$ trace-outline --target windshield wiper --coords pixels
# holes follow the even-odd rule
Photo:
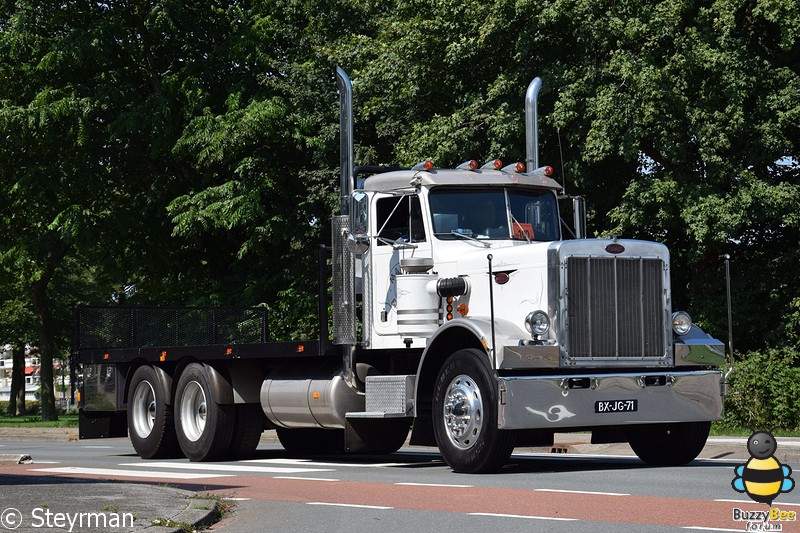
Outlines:
[[[475,242],[487,248],[491,247],[491,243],[479,239],[469,234],[460,233],[452,229],[450,233],[436,233],[433,235],[451,235],[455,236],[471,241]]]

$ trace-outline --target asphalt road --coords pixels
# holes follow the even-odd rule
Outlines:
[[[141,461],[126,440],[116,439],[106,441],[34,442],[0,441],[0,455],[23,451],[33,456],[33,464],[0,465],[0,483],[13,477],[14,485],[3,486],[0,507],[8,492],[33,485],[31,478],[70,481],[69,491],[94,491],[115,502],[113,507],[123,513],[142,499],[163,497],[156,492],[167,487],[235,499],[236,510],[211,529],[231,533],[266,531],[336,532],[341,531],[397,532],[534,531],[617,532],[621,530],[651,532],[686,530],[746,531],[747,522],[734,520],[734,510],[763,511],[770,509],[731,489],[735,467],[746,462],[736,450],[709,454],[687,466],[676,468],[650,468],[621,448],[601,448],[602,454],[517,453],[501,473],[490,475],[453,474],[434,449],[405,448],[394,454],[378,456],[337,456],[310,458],[288,456],[279,445],[264,441],[253,458],[241,462],[191,463],[186,460]],[[800,513],[800,490],[778,495],[772,507]],[[798,521],[771,522],[785,531],[800,532]],[[152,487],[151,493],[142,496],[140,487]]]

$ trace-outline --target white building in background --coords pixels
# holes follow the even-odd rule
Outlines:
[[[38,349],[26,346],[26,353],[24,370],[25,374],[25,400],[36,401],[36,391],[41,387],[41,379],[40,375],[41,365]],[[9,401],[10,397],[13,362],[13,354],[11,345],[0,346],[0,401]],[[61,400],[69,397],[70,375],[63,376],[63,382],[66,387],[67,392],[61,392],[62,379],[60,362],[54,365],[56,399]]]

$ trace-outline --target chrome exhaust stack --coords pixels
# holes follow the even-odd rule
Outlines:
[[[532,80],[527,89],[525,99],[526,139],[526,170],[528,174],[539,167],[538,148],[538,94],[542,86],[542,82],[541,78],[537,77]]]
[[[353,143],[353,95],[352,84],[346,72],[342,68],[336,67],[336,79],[340,96],[340,138],[341,198],[340,215],[332,217],[332,241],[333,255],[332,259],[333,299],[333,344],[342,346],[343,360],[342,379],[349,388],[357,392],[361,391],[355,370],[356,323],[355,288],[355,258],[346,245],[353,232],[353,224],[351,214],[351,205],[354,186]]]
[[[351,199],[354,186],[353,143],[353,116],[352,107],[353,95],[352,84],[346,72],[341,68],[337,66],[336,71],[336,79],[340,96],[340,157],[341,179],[341,215],[349,215]]]

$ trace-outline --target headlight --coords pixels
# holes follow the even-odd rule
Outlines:
[[[682,336],[686,334],[691,330],[692,326],[692,321],[691,317],[685,311],[681,311],[673,313],[672,318],[672,324],[674,332],[678,335]]]
[[[549,316],[544,311],[538,310],[533,312],[532,312],[526,317],[525,321],[526,329],[533,335],[537,335],[537,336],[546,334],[549,330],[550,324]]]

